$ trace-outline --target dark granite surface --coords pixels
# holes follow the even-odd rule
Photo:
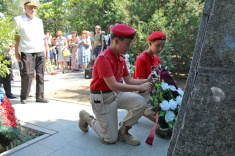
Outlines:
[[[203,73],[198,75],[192,92],[191,97],[186,104],[187,106],[186,112],[183,114],[185,115],[177,143],[177,147],[174,152],[174,155],[184,155],[185,153],[195,155],[232,155],[234,151],[234,137],[235,127],[234,123],[235,119],[235,96],[234,92],[235,88],[235,78],[234,73],[230,75],[219,75],[215,77],[213,74],[207,74]]]
[[[202,156],[206,155],[219,156],[233,156],[235,152],[235,71],[235,8],[235,1],[229,0],[219,1],[211,0],[207,0],[204,8],[202,20],[195,47],[194,54],[188,77],[184,96],[182,102],[180,111],[177,122],[174,129],[167,155],[170,156],[180,156],[195,155]]]
[[[215,6],[213,10],[213,12],[210,16],[210,18],[206,35],[206,37],[205,41],[203,45],[202,55],[201,59],[200,66],[212,68],[214,68],[235,69],[235,1],[230,1],[231,3],[227,2],[229,1],[227,0],[223,1],[217,1],[215,2]]]

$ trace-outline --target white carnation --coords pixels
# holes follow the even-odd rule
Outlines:
[[[182,97],[184,93],[181,89],[177,89],[177,91]]]
[[[168,122],[173,121],[175,116],[174,112],[172,111],[167,111],[165,115],[165,121]]]
[[[161,86],[163,90],[165,90],[169,89],[169,85],[167,83],[163,82],[161,82]]]
[[[171,85],[170,84],[169,89],[172,91],[176,91],[176,90],[175,86]]]
[[[171,110],[175,110],[177,107],[177,102],[172,99],[169,101],[169,106]]]
[[[169,105],[168,101],[164,100],[164,102],[163,100],[161,104],[160,102],[160,106],[163,111],[168,111],[169,109]]]
[[[176,99],[177,104],[180,106],[182,101],[182,97],[181,96],[177,96]]]

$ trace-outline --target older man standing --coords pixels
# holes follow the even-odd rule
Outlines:
[[[98,25],[96,25],[95,28],[95,33],[96,33],[94,37],[94,48],[92,54],[93,56],[94,54],[96,60],[97,57],[103,50],[105,42],[105,38],[104,37],[101,33],[101,27]]]
[[[16,42],[15,49],[15,55],[17,60],[21,62],[22,66],[21,71],[21,94],[20,96],[22,104],[26,104],[34,74],[34,69],[36,72],[36,102],[41,102],[46,103],[50,102],[44,98],[44,81],[45,59],[45,51],[44,36],[44,32],[42,20],[35,16],[38,3],[38,0],[21,0],[19,4],[25,10],[25,14],[15,17],[14,20],[18,28],[18,34],[15,38]]]

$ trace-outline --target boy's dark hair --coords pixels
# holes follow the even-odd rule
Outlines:
[[[130,39],[134,39],[132,38],[119,36],[111,32],[111,35],[110,36],[111,40],[115,40],[113,39],[118,38],[122,41],[126,38]]]

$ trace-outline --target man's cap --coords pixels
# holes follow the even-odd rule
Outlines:
[[[159,31],[156,31],[152,33],[152,34],[146,39],[150,41],[153,40],[166,40],[166,35],[163,33]]]
[[[105,34],[105,31],[100,32],[103,34]]]
[[[25,5],[30,6],[37,6],[39,4],[39,0],[21,0],[19,3],[20,7],[24,8]]]
[[[131,27],[125,24],[118,24],[114,26],[113,26],[111,30],[111,32],[117,35],[122,37],[131,38],[133,39],[135,35],[136,31]]]

